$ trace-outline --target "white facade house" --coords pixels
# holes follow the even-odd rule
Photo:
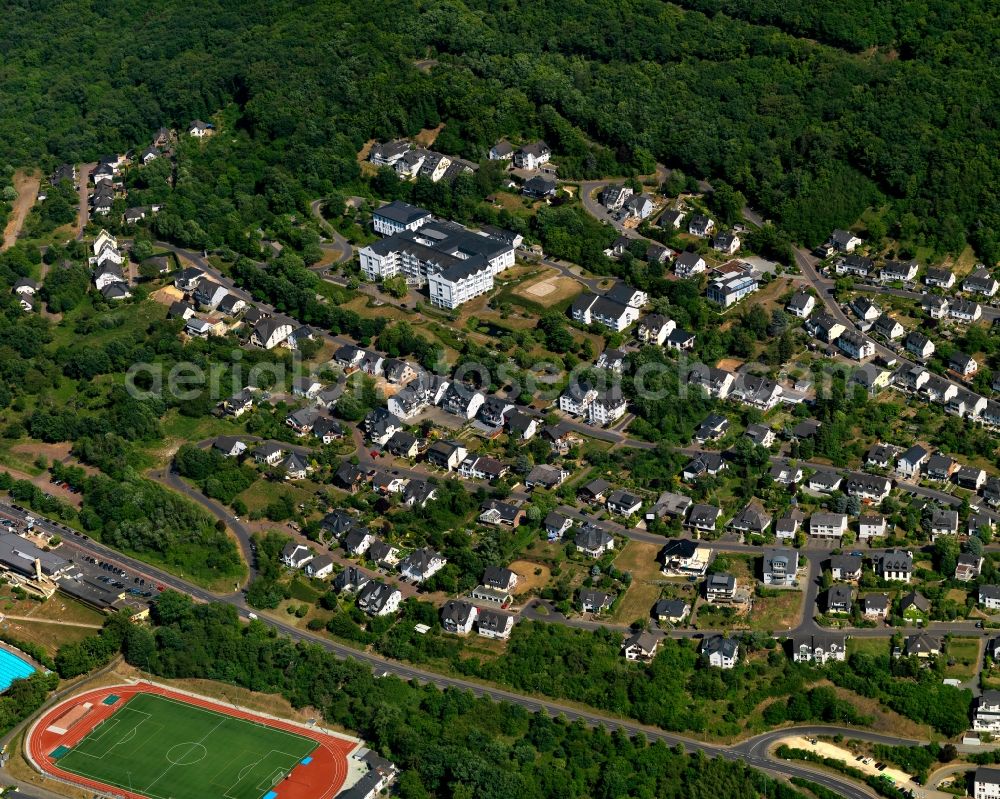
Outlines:
[[[290,320],[277,317],[266,317],[255,325],[250,341],[256,346],[266,349],[271,349],[284,343],[291,334],[295,326]]]
[[[829,513],[815,513],[810,517],[809,530],[809,535],[816,538],[839,539],[846,533],[848,525],[848,518],[845,514]]]
[[[976,769],[973,781],[973,793],[974,799],[1000,799],[1000,769],[984,767],[980,767]]]
[[[836,343],[837,347],[847,356],[856,360],[864,360],[873,356],[875,352],[875,348],[873,342],[865,336],[850,330],[846,330],[843,334],[837,338]]]
[[[606,390],[597,394],[587,408],[587,420],[589,424],[596,426],[606,426],[615,422],[623,417],[628,407],[620,386],[615,385]]]
[[[969,323],[977,321],[982,315],[982,306],[978,303],[972,301],[959,299],[952,301],[949,307],[948,313],[951,318],[961,322]]]
[[[863,515],[859,517],[859,540],[866,540],[875,537],[880,537],[885,535],[887,531],[887,522],[885,517],[876,515]]]
[[[896,549],[888,550],[878,557],[876,571],[883,580],[907,583],[912,579],[913,569],[913,559],[912,552]]]
[[[373,215],[373,226],[376,232],[384,236],[390,236],[405,230],[415,231],[433,219],[432,214],[427,210],[399,201],[393,201],[375,211]]]
[[[807,319],[815,308],[816,301],[814,296],[805,290],[800,290],[794,293],[786,305],[785,310],[789,313],[799,318]]]
[[[804,639],[796,639],[792,641],[792,657],[795,662],[807,662],[821,665],[833,661],[846,661],[846,641],[844,635],[814,635]]]
[[[574,320],[586,325],[599,324],[619,333],[638,320],[641,306],[632,305],[613,299],[610,292],[606,295],[598,295],[590,293],[585,293],[576,298],[571,305],[571,313]]]
[[[674,270],[678,277],[687,278],[705,272],[707,267],[703,258],[698,253],[685,251],[679,254],[675,260],[674,265]]]
[[[739,651],[739,643],[735,638],[725,637],[721,635],[714,635],[705,639],[702,645],[702,654],[707,657],[710,666],[723,669],[731,669],[735,667],[738,661]]]
[[[517,150],[513,155],[514,166],[521,169],[534,170],[538,168],[549,161],[551,156],[551,150],[547,144],[541,140],[540,140],[524,146]]]

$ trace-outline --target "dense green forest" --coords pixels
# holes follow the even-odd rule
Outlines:
[[[231,241],[269,215],[304,209],[305,200],[353,185],[359,176],[355,155],[367,139],[404,135],[445,122],[437,147],[479,160],[498,137],[546,137],[565,177],[596,177],[616,172],[649,173],[657,160],[693,175],[725,180],[799,239],[812,243],[856,219],[865,206],[889,204],[880,222],[905,239],[941,250],[958,250],[967,239],[994,261],[1000,229],[998,132],[997,9],[983,0],[777,3],[772,0],[684,0],[680,6],[653,0],[583,2],[464,0],[296,3],[291,0],[216,0],[195,5],[168,0],[143,5],[117,0],[95,6],[80,0],[20,1],[9,10],[0,37],[0,164],[54,164],[146,144],[157,126],[211,117],[223,131],[203,147],[181,148],[170,212],[157,218],[158,233],[199,245]]]

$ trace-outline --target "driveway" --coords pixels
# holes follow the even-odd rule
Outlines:
[[[78,179],[78,184],[79,202],[77,218],[77,239],[82,238],[84,230],[89,220],[89,181],[90,175],[96,167],[96,163],[80,164],[77,171]]]

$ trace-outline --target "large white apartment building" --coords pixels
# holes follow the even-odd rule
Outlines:
[[[359,259],[362,270],[370,280],[382,280],[402,274],[410,285],[418,287],[430,284],[430,297],[433,304],[440,307],[453,308],[492,289],[494,277],[515,263],[515,249],[512,243],[484,232],[472,231],[454,222],[432,221],[415,230],[403,230],[359,250]]]

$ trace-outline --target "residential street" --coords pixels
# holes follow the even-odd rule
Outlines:
[[[341,658],[351,658],[371,667],[377,675],[388,674],[445,689],[450,688],[469,691],[475,695],[516,704],[531,712],[545,712],[572,720],[579,719],[590,725],[622,730],[632,735],[641,733],[649,740],[658,740],[670,745],[682,745],[689,751],[701,751],[708,755],[743,761],[773,774],[806,777],[822,784],[848,799],[871,799],[871,792],[852,781],[827,772],[820,772],[798,763],[776,760],[768,752],[773,732],[730,747],[707,743],[628,720],[597,712],[579,709],[551,700],[533,697],[459,678],[435,673],[344,645],[290,625],[276,614],[258,613],[260,621],[293,640],[317,644]],[[215,595],[188,582],[102,546],[91,539],[67,534],[62,527],[40,518],[36,526],[65,537],[63,557],[82,558],[87,554],[121,564],[132,572],[205,602],[223,602],[234,606],[245,619],[248,613],[242,593]],[[867,732],[846,728],[811,726],[802,728],[788,728],[780,734],[787,735],[789,729],[806,733],[833,735],[839,732],[856,737],[868,737]],[[0,516],[23,521],[24,513],[0,503]]]

